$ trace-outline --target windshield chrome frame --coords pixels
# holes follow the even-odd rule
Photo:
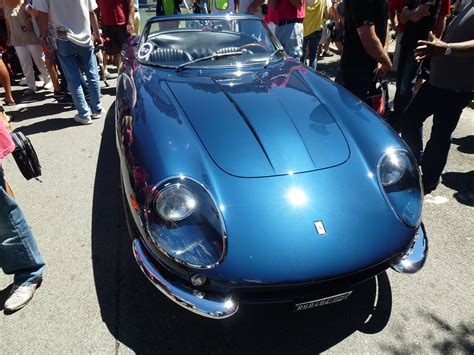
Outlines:
[[[146,42],[145,39],[148,39],[150,29],[152,24],[155,23],[167,21],[180,21],[203,20],[253,20],[260,21],[262,25],[266,30],[268,35],[276,49],[280,49],[285,50],[274,34],[263,20],[256,16],[245,14],[177,14],[179,15],[155,16],[148,20],[140,37],[137,48],[140,48],[142,44]],[[190,66],[188,70],[201,70],[224,69],[229,69],[236,68],[236,64],[232,65],[217,65],[207,66],[203,65],[195,66]],[[175,66],[160,64],[152,64],[141,59],[140,59],[136,53],[135,58],[140,64],[149,66],[175,70],[179,66]],[[260,66],[265,67],[265,60],[260,63],[242,63],[241,68],[255,67]],[[277,62],[283,58],[274,58],[269,64]]]

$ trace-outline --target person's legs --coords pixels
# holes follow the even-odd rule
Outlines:
[[[283,46],[288,55],[295,58],[301,58],[302,54],[303,40],[303,27],[302,23],[292,23],[290,24],[282,25],[277,26],[275,33],[277,37]]]
[[[36,85],[35,76],[32,59],[29,51],[27,46],[16,46],[14,47],[21,65],[22,71],[26,79],[27,85],[29,89],[35,92],[36,90]]]
[[[371,84],[374,75],[371,71],[365,72],[356,72],[351,69],[347,69],[339,68],[336,78],[336,82],[340,84],[353,94],[363,100],[367,97],[367,93]]]
[[[439,182],[443,170],[446,164],[451,143],[451,135],[457,125],[463,109],[470,103],[474,96],[472,93],[459,93],[447,90],[436,89],[439,93],[438,98],[442,103],[436,106],[433,118],[433,124],[430,138],[426,145],[423,155],[421,164],[423,175],[423,182],[428,191],[434,190]]]
[[[99,76],[98,71],[97,61],[94,54],[94,49],[91,45],[91,47],[78,47],[78,56],[80,64],[84,71],[86,75],[87,79],[87,83],[89,94],[89,101],[91,109],[93,114],[99,113],[102,111],[102,107],[100,93],[100,80]]]
[[[435,100],[439,100],[436,89],[427,82],[420,88],[418,93],[414,98],[405,111],[401,118],[401,122],[402,128],[401,133],[404,140],[410,148],[418,162],[420,162],[423,154],[423,145],[422,130],[424,121],[435,111],[434,104]]]
[[[51,85],[51,78],[45,64],[44,55],[43,51],[40,45],[30,45],[26,46],[31,55],[43,79],[45,86],[50,85]]]
[[[306,37],[310,37],[308,39],[307,50],[309,54],[309,66],[315,69],[316,71],[317,67],[317,54],[322,33],[322,31],[316,31]]]
[[[397,89],[395,97],[394,107],[394,111],[400,116],[401,116],[413,97],[413,89],[417,75],[420,69],[421,63],[417,62],[412,52],[406,50],[402,47],[400,58],[400,63],[399,63],[401,71],[399,70],[398,74],[397,83]]]
[[[45,265],[38,248],[32,233],[20,208],[14,199],[9,196],[6,192],[4,181],[3,171],[0,166],[0,265],[4,272],[9,275],[14,275],[14,283],[17,285],[27,285],[38,281],[41,277],[44,271]]]
[[[400,56],[400,51],[401,49],[400,44],[403,37],[403,32],[399,32],[398,31],[397,36],[395,51],[393,57],[393,61],[392,70],[393,72],[397,72],[398,71],[398,67]]]
[[[46,67],[50,75],[52,84],[53,84],[54,90],[56,92],[61,92],[62,88],[59,81],[58,74],[56,67],[56,62],[54,58],[50,58],[46,57],[45,60]]]
[[[15,104],[15,101],[12,95],[11,89],[10,78],[8,71],[2,58],[0,53],[0,83],[3,87],[5,92],[5,100],[7,104]]]
[[[77,60],[77,46],[69,41],[60,39],[57,39],[57,54],[63,71],[67,81],[68,90],[78,111],[79,115],[82,119],[90,118],[91,112],[85,99],[84,92],[81,85],[82,81],[82,74],[79,68],[79,64]]]

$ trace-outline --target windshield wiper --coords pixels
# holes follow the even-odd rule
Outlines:
[[[188,62],[181,64],[176,67],[176,71],[178,72],[184,70],[188,65],[196,63],[207,60],[210,60],[216,58],[228,57],[229,56],[241,55],[244,53],[241,51],[234,51],[236,52],[218,53],[216,52],[211,55],[203,57],[198,58]]]
[[[284,50],[283,48],[279,48],[275,50],[270,54],[270,55],[265,62],[264,67],[266,69],[275,55],[280,52],[284,52]]]

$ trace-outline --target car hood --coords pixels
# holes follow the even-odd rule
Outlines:
[[[262,72],[233,73],[208,76],[179,76],[167,80],[167,84],[184,111],[212,159],[222,170],[231,175],[239,177],[264,177],[317,170],[339,165],[348,159],[350,151],[347,143],[337,124],[317,97],[314,91],[308,86],[299,70],[307,70],[302,67],[291,64],[286,64],[277,68]]]

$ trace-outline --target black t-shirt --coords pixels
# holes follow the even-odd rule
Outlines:
[[[341,67],[344,72],[350,71],[355,72],[369,72],[375,70],[377,63],[372,57],[370,57],[363,46],[356,28],[366,25],[374,25],[376,34],[384,46],[387,32],[388,10],[388,0],[345,0],[345,24],[344,47],[341,62]]]
[[[401,46],[408,50],[414,50],[417,46],[418,40],[426,40],[428,36],[429,31],[433,29],[435,25],[437,18],[441,2],[441,0],[407,0],[407,6],[410,10],[415,9],[418,5],[430,3],[434,4],[430,6],[430,15],[425,17],[421,19],[417,22],[413,22],[409,21],[406,26],[401,42]]]

